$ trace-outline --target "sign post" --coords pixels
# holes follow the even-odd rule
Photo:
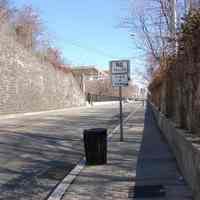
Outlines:
[[[119,94],[120,118],[120,141],[122,141],[124,140],[123,133],[123,116],[122,99],[122,87],[124,87],[128,86],[128,83],[130,79],[130,61],[128,60],[115,60],[110,62],[110,68],[112,84],[113,87],[119,87]]]
[[[124,140],[123,135],[123,117],[122,102],[122,86],[119,86],[119,91],[120,105],[120,141],[123,141]]]

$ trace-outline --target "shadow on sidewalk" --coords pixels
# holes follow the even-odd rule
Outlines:
[[[140,151],[138,158],[136,170],[135,184],[134,188],[130,189],[129,193],[129,197],[134,199],[138,199],[142,198],[147,199],[151,198],[162,199],[166,197],[166,196],[170,199],[185,199],[186,195],[187,197],[191,196],[188,192],[187,194],[188,189],[182,177],[179,172],[176,162],[175,158],[171,152],[168,145],[166,141],[162,135],[157,125],[152,112],[148,106],[145,114],[144,133],[141,146]]]

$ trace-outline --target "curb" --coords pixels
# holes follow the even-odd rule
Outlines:
[[[42,114],[46,114],[50,113],[59,112],[67,111],[71,109],[77,109],[87,107],[85,106],[79,106],[75,107],[72,107],[61,109],[50,110],[35,112],[22,113],[12,114],[1,115],[3,116],[0,115],[0,120],[3,119],[10,119],[20,117],[28,116],[32,116]]]
[[[72,170],[57,186],[55,189],[49,196],[46,200],[61,200],[67,190],[73,182],[77,176],[78,176],[85,166],[86,163],[85,156]],[[109,133],[108,138],[108,142],[111,142],[111,139],[114,133],[115,134],[117,132],[120,126],[121,125],[118,125]],[[138,110],[141,106],[137,106],[135,110],[128,115],[123,121],[123,123],[126,123]]]
[[[57,112],[62,112],[67,111],[71,109],[78,109],[82,108],[93,107],[87,103],[85,105],[81,106],[71,107],[60,109],[48,110],[40,111],[32,112],[22,113],[10,114],[0,115],[0,120],[3,119],[10,119],[20,117],[28,116],[32,116],[41,114],[45,114]],[[113,102],[97,102],[95,103],[94,101],[94,106],[104,105],[108,104],[112,104],[116,102],[111,101]]]

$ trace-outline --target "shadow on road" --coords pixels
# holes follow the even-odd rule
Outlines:
[[[84,154],[82,138],[83,129],[97,127],[104,127],[112,129],[118,124],[118,118],[116,114],[116,107],[111,108],[101,108],[97,109],[93,108],[89,110],[83,110],[83,112],[73,113],[66,113],[23,117],[14,119],[2,120],[0,123],[0,199],[27,200],[34,199],[43,200],[62,178],[71,171]],[[129,114],[126,111],[126,116]]]
[[[40,200],[39,194],[46,196],[49,191],[74,167],[76,163],[83,155],[82,147],[80,144],[80,139],[74,138],[59,138],[55,136],[46,136],[42,134],[34,133],[28,133],[6,132],[9,136],[6,136],[7,141],[1,141],[0,144],[1,147],[0,152],[0,156],[2,160],[7,160],[7,165],[4,163],[0,169],[1,185],[0,190],[2,199],[32,199],[35,195]]]

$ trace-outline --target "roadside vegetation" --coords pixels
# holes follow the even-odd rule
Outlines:
[[[23,7],[19,9],[13,8],[8,0],[0,0],[0,32],[5,31],[9,32],[10,36],[13,38],[25,48],[29,51],[33,52],[41,62],[47,62],[54,66],[54,67],[67,73],[70,72],[70,65],[66,63],[59,48],[53,46],[49,40],[42,21],[38,12],[28,5]]]
[[[190,8],[190,10],[184,10],[181,3],[182,1],[177,1],[176,7],[172,7],[168,0],[151,0],[147,2],[144,0],[142,1],[135,1],[132,6],[134,11],[132,17],[127,19],[125,22],[131,30],[133,35],[137,38],[135,42],[139,50],[141,50],[146,53],[147,62],[145,78],[149,81],[149,98],[156,106],[163,113],[177,123],[178,126],[197,134],[200,129],[199,121],[200,119],[200,49],[200,9],[196,8]]]

